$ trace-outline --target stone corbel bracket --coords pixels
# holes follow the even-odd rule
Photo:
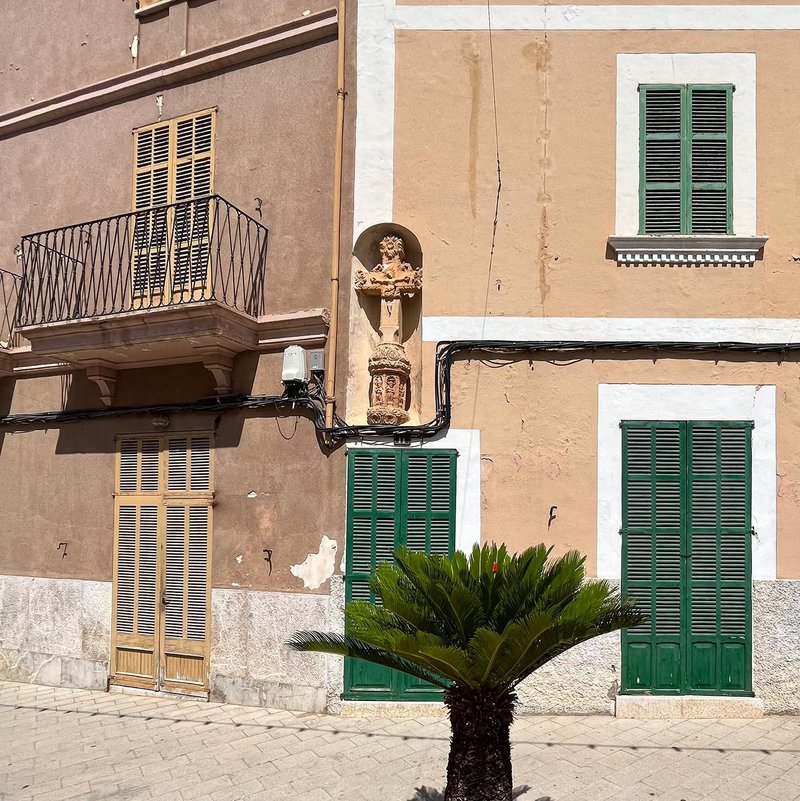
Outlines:
[[[98,386],[102,403],[107,407],[111,406],[114,401],[117,377],[117,370],[111,366],[98,363],[89,365],[86,368],[87,378]]]

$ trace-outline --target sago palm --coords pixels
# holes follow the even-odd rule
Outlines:
[[[369,582],[381,605],[356,600],[345,608],[345,635],[298,631],[288,645],[297,650],[322,652],[353,657],[404,672],[443,688],[452,734],[445,801],[510,801],[512,794],[510,731],[516,703],[515,688],[541,666],[568,649],[595,636],[642,623],[643,616],[604,581],[585,582],[584,558],[576,550],[550,560],[550,550],[541,544],[517,554],[509,554],[504,545],[475,546],[469,558],[459,551],[449,558],[398,549],[394,563],[379,564]]]

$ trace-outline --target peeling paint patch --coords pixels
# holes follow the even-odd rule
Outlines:
[[[134,61],[138,58],[139,38],[138,34],[133,36],[131,43],[129,47],[131,54],[131,56]]]
[[[243,559],[243,555],[242,554],[238,554],[237,556],[236,554],[235,560],[237,564],[241,564]]]
[[[249,499],[253,499],[257,497],[257,493],[256,492],[251,490],[252,491],[248,492],[246,497]]]
[[[335,568],[335,560],[337,549],[337,542],[323,535],[318,553],[309,553],[306,559],[300,564],[290,566],[290,572],[295,576],[303,580],[305,589],[317,589],[333,575]]]

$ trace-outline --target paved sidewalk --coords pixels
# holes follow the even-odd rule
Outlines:
[[[110,694],[0,682],[0,799],[51,801],[74,799],[156,799],[180,801],[329,801],[417,801],[438,799],[443,786],[449,734],[446,721],[349,719],[116,693]],[[521,801],[550,796],[555,801],[681,801],[793,801],[800,796],[800,718],[772,718],[750,721],[641,721],[562,716],[522,718],[513,729],[515,783],[531,785]]]

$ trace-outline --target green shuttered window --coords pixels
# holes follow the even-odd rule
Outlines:
[[[725,235],[733,233],[732,194],[732,107],[733,87],[729,85],[641,85],[640,94],[640,233],[655,235]]]
[[[379,602],[369,588],[368,580],[371,572],[378,563],[392,560],[395,549],[400,546],[435,554],[450,554],[455,546],[456,453],[452,451],[360,449],[349,452],[348,475],[348,535],[346,565],[346,599]],[[434,700],[440,698],[440,691],[413,678],[354,658],[345,661],[345,697],[351,699]]]
[[[623,563],[622,578],[623,592],[636,599],[651,617],[648,623],[623,633],[623,692],[751,695],[751,422],[625,422],[623,427]]]

